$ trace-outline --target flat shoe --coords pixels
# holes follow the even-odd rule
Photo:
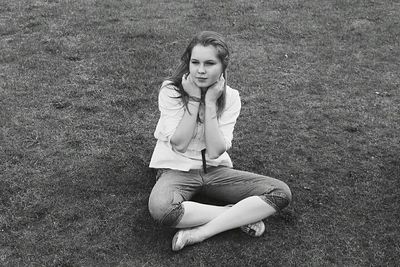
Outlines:
[[[254,237],[258,237],[262,235],[265,231],[265,225],[263,221],[262,220],[260,221],[242,226],[240,228],[242,231],[250,236]]]
[[[183,230],[179,230],[174,236],[172,242],[172,250],[174,251],[178,251],[182,249],[186,246],[191,244],[189,239],[187,238],[187,234],[184,234],[188,231]]]

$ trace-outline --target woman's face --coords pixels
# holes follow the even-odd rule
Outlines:
[[[220,77],[222,73],[223,69],[222,63],[218,57],[217,51],[215,47],[211,45],[205,46],[198,44],[192,50],[189,66],[190,75],[192,79],[197,86],[201,88],[207,88],[216,82]]]

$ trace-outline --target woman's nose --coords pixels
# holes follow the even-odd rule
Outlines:
[[[201,73],[205,73],[205,70],[203,65],[201,63],[198,69],[198,72]]]

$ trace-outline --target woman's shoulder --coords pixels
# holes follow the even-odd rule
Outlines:
[[[160,90],[165,89],[173,90],[177,90],[177,86],[173,84],[173,82],[169,80],[164,80],[161,85],[160,88]]]
[[[179,93],[177,86],[174,85],[172,81],[166,80],[164,80],[159,90],[160,95],[166,95],[172,97],[179,97],[180,94]]]
[[[229,86],[227,86],[226,89],[226,99],[231,102],[241,101],[240,100],[240,95],[238,90],[236,89],[234,89]]]

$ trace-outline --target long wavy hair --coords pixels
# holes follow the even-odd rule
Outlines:
[[[180,94],[179,98],[181,98],[184,105],[187,109],[188,100],[189,96],[185,91],[182,86],[182,76],[187,73],[189,73],[189,68],[191,56],[193,48],[197,45],[207,46],[211,45],[216,48],[218,57],[222,64],[222,72],[224,76],[225,80],[224,88],[223,92],[217,101],[217,117],[220,117],[224,109],[225,105],[226,90],[227,78],[227,74],[226,70],[229,63],[230,55],[228,47],[222,35],[216,32],[210,31],[203,31],[194,36],[181,57],[181,62],[171,77],[167,78],[170,84],[174,85],[176,89]]]

